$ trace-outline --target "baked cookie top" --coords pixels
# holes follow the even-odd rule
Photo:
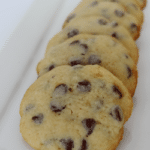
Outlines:
[[[20,110],[21,119],[20,124],[20,132],[27,143],[36,150],[73,150],[82,150],[91,149],[100,150],[114,150],[117,146],[122,137],[122,132],[123,124],[127,121],[131,114],[133,105],[132,99],[126,88],[124,86],[118,79],[105,69],[97,65],[91,66],[82,66],[78,65],[76,66],[62,66],[54,69],[36,80],[29,88],[25,94],[21,103]]]
[[[66,28],[65,28],[53,37],[49,42],[47,46],[47,50],[46,51],[50,48],[59,44],[65,41],[66,40],[71,38],[77,35],[82,34],[103,35],[109,35],[116,39],[126,47],[129,51],[130,56],[131,56],[136,64],[138,61],[138,50],[134,40],[131,37],[129,33],[125,28],[121,26],[116,22],[111,22],[107,19],[103,17],[95,16],[90,16],[88,17],[82,18],[78,18],[73,20],[69,23],[68,24]]]
[[[126,12],[126,9],[117,3],[111,2],[100,2],[93,6],[93,5],[89,7],[84,7],[79,11],[76,13],[71,13],[67,18],[63,26],[64,27],[70,22],[76,18],[80,17],[84,17],[97,15],[98,16],[102,16],[106,18],[111,21],[115,21],[119,24],[125,27],[134,39],[137,39],[139,36],[140,30],[142,23],[140,25],[139,23],[135,17]]]
[[[137,1],[135,0],[112,0],[114,1],[110,0],[82,0],[79,5],[74,9],[76,10],[73,10],[73,13],[77,13],[79,11],[84,7],[91,7],[92,4],[92,6],[96,5],[101,2],[114,2],[119,4],[123,6],[129,14],[133,15],[137,20],[139,24],[143,23],[143,13],[139,6]]]
[[[84,35],[80,35],[76,36],[57,46],[51,48],[46,52],[45,57],[38,65],[37,68],[38,75],[41,76],[47,72],[58,66],[65,65],[69,65],[73,66],[78,64],[85,65],[89,65],[89,64],[93,65],[97,64],[102,66],[108,70],[121,80],[127,88],[133,97],[136,88],[137,82],[137,71],[136,66],[134,62],[130,56],[127,49],[115,39],[109,36],[99,35],[101,36]]]

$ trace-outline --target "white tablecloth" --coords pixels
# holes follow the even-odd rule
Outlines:
[[[0,53],[2,49],[2,48],[5,44],[5,41],[7,44],[8,39],[11,35],[11,34],[17,26],[18,24],[21,20],[31,5],[35,0],[0,0]]]

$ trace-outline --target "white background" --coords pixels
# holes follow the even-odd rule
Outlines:
[[[35,0],[0,0],[0,51],[4,45],[8,40],[8,39],[13,31],[16,27],[31,5]]]

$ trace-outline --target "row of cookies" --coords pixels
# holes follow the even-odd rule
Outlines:
[[[21,117],[20,128],[23,137],[27,143],[37,150],[56,150],[60,149],[70,150],[74,149],[83,150],[93,149],[97,150],[100,148],[103,150],[115,150],[123,136],[123,126],[130,116],[132,111],[133,103],[131,98],[134,94],[137,82],[137,70],[136,65],[138,61],[138,50],[134,41],[138,38],[142,24],[140,20],[143,16],[142,9],[146,3],[139,0],[129,0],[125,2],[122,0],[117,0],[118,3],[101,0],[94,1],[88,0],[83,0],[69,16],[66,20],[63,26],[63,30],[52,38],[48,44],[44,59],[40,61],[37,67],[37,72],[39,77],[36,82],[31,85],[24,96],[20,106],[20,113]],[[139,14],[139,21],[138,16],[129,5],[128,10],[126,6],[128,2],[133,2],[135,8]],[[129,15],[131,11],[135,15]]]
[[[133,64],[131,68],[131,64],[127,63],[128,59],[124,63],[122,57],[118,56],[118,61],[114,60],[115,64],[114,67],[108,67],[110,61],[109,56],[107,59],[102,56],[100,65],[106,68],[121,80],[125,84],[132,96],[134,95],[135,90],[137,82],[137,70],[136,65],[138,61],[138,49],[134,41],[139,37],[141,28],[143,21],[143,14],[142,9],[144,5],[140,5],[138,1],[134,0],[127,0],[129,1],[120,0],[111,2],[108,0],[82,0],[80,4],[73,11],[68,17],[65,22],[63,26],[64,29],[52,38],[49,42],[46,50],[45,57],[42,61],[40,61],[37,67],[37,72],[39,76],[40,76],[49,71],[55,67],[62,65],[68,64],[75,65],[80,64],[85,65],[90,64],[87,57],[93,54],[95,56],[100,57],[97,53],[97,48],[92,47],[90,50],[85,50],[89,53],[85,56],[78,51],[68,50],[74,47],[77,49],[88,49],[89,45],[84,43],[85,42],[80,43],[80,40],[86,40],[90,39],[91,34],[94,35],[100,35],[100,39],[105,38],[106,42],[111,40],[110,36],[121,44],[126,48],[127,54],[123,55],[128,55],[132,58]],[[66,41],[68,51],[66,55],[62,55],[62,50],[56,45],[63,44],[59,47],[64,47]],[[102,53],[102,49],[98,49],[99,51],[99,55]],[[111,51],[103,50],[107,53],[111,53]],[[78,41],[73,44],[69,44],[76,40]],[[121,62],[123,66],[118,67]],[[146,1],[143,1],[143,4],[146,4]],[[68,39],[72,39],[72,42],[68,40]],[[116,47],[114,49],[118,50]],[[129,82],[129,78],[131,79]],[[54,50],[56,53],[55,55]],[[115,53],[115,51],[112,52]],[[119,59],[122,59],[121,61]],[[122,74],[119,73],[122,72]]]
[[[99,57],[101,63],[98,63],[107,69],[121,80],[125,84],[132,96],[134,95],[135,90],[137,82],[137,70],[136,65],[138,61],[138,49],[134,41],[139,37],[141,28],[143,21],[143,13],[140,7],[135,0],[129,1],[124,2],[123,0],[113,2],[101,0],[82,0],[81,2],[75,9],[68,17],[65,22],[63,26],[64,29],[52,38],[49,42],[46,50],[45,57],[42,61],[40,61],[37,67],[37,72],[39,76],[40,76],[54,68],[61,65],[66,65],[68,64],[72,66],[79,64],[85,65],[90,64],[88,60],[91,57]],[[111,62],[109,55],[105,55],[106,59],[101,53],[111,53],[113,56],[120,48],[114,47],[115,51],[114,50],[112,54],[111,48],[113,47],[109,45],[110,48],[105,48],[98,49],[99,45],[97,43],[97,47],[92,46],[92,41],[88,43],[87,41],[91,38],[99,44],[99,40],[95,40],[97,36],[98,39],[105,39],[105,43],[114,43],[109,41],[113,40],[116,43],[115,46],[121,45],[126,49],[127,53],[123,52],[121,58],[121,54],[111,58],[116,58]],[[68,51],[62,50],[60,50],[60,47],[65,47],[67,46]],[[127,56],[126,61],[123,62],[122,56]],[[73,52],[73,48],[80,50],[80,52],[74,51]],[[81,55],[82,51],[87,51],[86,56],[85,53]],[[132,63],[129,64],[130,58],[131,56]],[[66,52],[65,55],[62,55],[64,51]],[[81,42],[82,40],[86,40],[85,42]],[[96,44],[93,42],[94,46]],[[122,63],[122,66],[119,64]],[[97,64],[96,63],[91,64]]]
[[[68,65],[64,65],[55,68],[37,79],[29,88],[26,92],[22,100],[20,107],[20,114],[21,118],[20,125],[20,131],[24,139],[30,146],[36,150],[93,150],[91,149],[100,150],[115,150],[123,136],[123,126],[130,116],[132,111],[133,104],[132,99],[128,91],[120,80],[114,76],[108,71],[99,65],[77,65],[72,67]]]

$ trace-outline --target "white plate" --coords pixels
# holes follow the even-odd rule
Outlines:
[[[53,1],[49,0],[36,0],[32,6],[14,32],[3,50],[0,54],[0,103],[0,150],[33,150],[23,139],[19,131],[20,116],[19,115],[19,106],[22,98],[25,92],[30,85],[35,81],[37,77],[36,72],[36,66],[40,59],[42,59],[44,56],[45,49],[48,41],[51,37],[61,30],[62,25],[64,21],[67,16],[76,6],[80,0],[57,0]],[[149,120],[150,112],[150,55],[150,45],[149,41],[150,37],[150,20],[149,16],[150,12],[150,6],[148,2],[146,9],[144,10],[145,16],[145,21],[143,25],[143,29],[140,37],[137,42],[139,49],[139,62],[138,66],[139,74],[138,84],[134,98],[134,108],[132,116],[129,120],[125,125],[125,129],[124,138],[117,149],[118,150],[150,150],[150,118]]]

